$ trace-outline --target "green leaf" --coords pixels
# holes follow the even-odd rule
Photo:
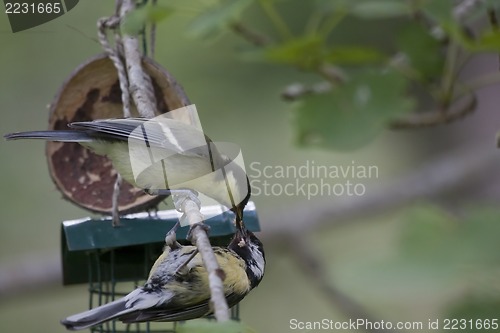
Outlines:
[[[336,11],[344,11],[352,6],[353,2],[352,0],[315,0],[314,4],[316,9],[317,10],[323,13],[328,13]]]
[[[496,52],[500,51],[500,30],[494,30],[490,29],[483,31],[481,35],[477,39],[473,39],[464,33],[464,32],[459,26],[452,24],[444,24],[443,27],[445,31],[449,34],[452,39],[458,43],[463,47],[468,50],[472,52],[487,52],[492,51]]]
[[[426,15],[430,17],[434,20],[439,23],[451,22],[453,20],[452,16],[453,8],[453,1],[431,0],[424,0],[421,4],[420,8]]]
[[[197,38],[205,38],[220,34],[227,24],[233,20],[238,20],[241,14],[254,0],[225,0],[227,1],[222,1],[215,6],[205,11],[191,22],[187,30],[188,35]]]
[[[412,68],[422,75],[423,79],[430,79],[439,76],[442,72],[444,64],[445,55],[439,56],[442,52],[440,42],[431,36],[426,29],[417,24],[412,24],[404,28],[398,36],[397,41],[398,50],[406,55]]]
[[[325,60],[331,63],[339,65],[358,65],[378,63],[382,61],[387,57],[377,50],[373,48],[362,46],[340,46],[333,46],[325,58]]]
[[[356,16],[365,19],[383,19],[397,17],[407,15],[410,13],[410,9],[407,3],[403,1],[397,0],[375,0],[371,1],[355,2],[351,9],[351,13]]]
[[[264,50],[259,50],[247,52],[242,56],[246,59],[251,60],[268,61],[276,63],[294,66],[307,70],[314,70],[320,65],[326,62],[341,65],[352,65],[371,64],[379,62],[385,59],[385,55],[373,48],[357,45],[336,45],[331,47],[327,47],[323,37],[318,35],[308,35],[285,42],[278,45],[269,47]]]
[[[159,22],[167,18],[174,12],[173,8],[157,5],[148,4],[134,10],[127,14],[124,21],[121,25],[122,32],[129,35],[136,35],[140,33],[146,24],[154,24]]]
[[[312,95],[306,96],[301,102],[296,105],[294,122],[298,144],[305,146],[315,146],[332,149],[343,150],[352,150],[367,144],[377,136],[385,127],[386,123],[396,115],[410,111],[415,103],[405,96],[406,80],[396,72],[387,72],[383,74],[370,70],[354,75],[349,81],[326,94]]]
[[[188,321],[178,326],[177,331],[179,333],[256,333],[252,329],[240,322],[235,321],[219,322],[211,320],[203,319]]]
[[[469,42],[468,48],[473,51],[479,52],[496,51],[500,51],[500,30],[487,30],[482,33],[477,40]]]
[[[431,205],[421,205],[408,210],[404,213],[400,238],[400,254],[406,258],[430,260],[442,263],[444,254],[444,261],[450,253],[445,253],[444,249],[450,244],[450,237],[457,227],[457,222],[449,214],[435,206]]]
[[[314,35],[315,36],[307,36],[299,38],[274,46],[266,48],[264,56],[266,60],[276,63],[291,65],[306,69],[314,69],[322,63],[325,56],[324,47],[324,41],[322,37]]]

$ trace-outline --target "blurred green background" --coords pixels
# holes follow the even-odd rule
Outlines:
[[[325,268],[328,280],[352,300],[360,304],[375,318],[387,321],[419,321],[425,323],[439,318],[492,319],[500,314],[500,233],[498,203],[498,178],[491,168],[499,164],[499,158],[488,158],[483,169],[478,168],[463,181],[465,185],[438,197],[421,198],[390,210],[376,213],[335,226],[324,223],[307,238],[309,245]],[[495,154],[494,139],[499,123],[497,86],[480,92],[480,110],[462,122],[438,128],[403,132],[385,132],[369,145],[350,153],[338,153],[295,147],[291,123],[290,105],[279,98],[284,86],[297,81],[310,82],[308,75],[285,67],[241,61],[236,54],[248,46],[245,41],[229,33],[209,43],[186,37],[184,31],[191,18],[188,12],[172,17],[158,25],[156,60],[171,72],[183,86],[192,102],[196,104],[206,133],[214,139],[233,141],[242,147],[247,168],[254,161],[263,166],[300,166],[310,160],[319,165],[377,165],[379,172],[378,178],[363,180],[368,194],[376,196],[378,190],[451,152],[459,151],[469,157]],[[46,128],[49,104],[59,87],[77,65],[103,50],[95,40],[97,19],[114,11],[113,1],[81,1],[76,8],[56,20],[23,32],[11,33],[6,15],[0,15],[0,133]],[[62,221],[89,216],[87,212],[63,200],[49,177],[42,142],[0,142],[1,173],[0,212],[0,284],[15,280],[19,275],[30,274],[31,263],[54,263],[49,258],[58,258],[60,251],[60,226]],[[289,320],[313,321],[328,318],[339,322],[349,319],[340,307],[334,305],[295,261],[289,250],[295,244],[285,244],[275,230],[287,229],[287,221],[280,218],[289,209],[301,207],[304,212],[314,214],[316,198],[308,199],[301,196],[258,195],[253,197],[259,211],[268,261],[265,279],[241,304],[243,321],[259,332],[290,332]],[[33,284],[12,292],[0,288],[0,332],[65,332],[58,320],[87,308],[86,286],[63,287],[56,283],[40,288]],[[494,54],[479,57],[467,69],[465,76],[498,67]],[[290,22],[300,19],[301,7],[285,9]],[[332,196],[331,202],[348,199],[354,203],[363,197],[339,198]],[[346,29],[346,40],[350,34],[371,33]],[[287,183],[291,179],[269,179],[273,183]],[[384,36],[375,34],[369,38],[383,41]],[[401,193],[412,192],[412,188],[400,188]],[[266,228],[274,231],[266,236]]]

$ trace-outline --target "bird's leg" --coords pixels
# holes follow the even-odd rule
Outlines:
[[[186,238],[187,240],[191,241],[193,229],[198,227],[204,229],[207,234],[207,236],[210,229],[210,227],[209,226],[203,223],[196,223],[198,224],[191,225]],[[196,248],[193,252],[182,265],[178,267],[175,273],[176,274],[178,274],[182,268],[186,266],[199,252],[200,251]]]
[[[203,223],[196,223],[198,224],[191,225],[186,237],[187,240],[191,241],[193,229],[198,227],[202,228],[207,234],[208,235],[210,230],[210,226],[207,225]]]
[[[182,202],[187,198],[195,202],[199,208],[201,207],[201,203],[198,197],[198,192],[190,189],[144,189],[145,192],[150,195],[158,195],[167,196],[172,195],[176,209],[176,210],[181,211],[180,207],[182,206]]]
[[[183,213],[180,219],[181,226],[191,225],[203,222],[203,216],[200,212],[201,206],[201,202],[197,196],[198,194],[196,191],[188,189],[178,189],[172,191],[172,197],[174,205],[177,211]]]
[[[149,219],[150,218],[159,218],[158,214],[159,210],[159,209],[158,205],[154,205],[156,206],[149,208],[147,211]]]
[[[112,199],[112,227],[116,227],[120,226],[119,203],[119,198],[120,190],[122,182],[122,178],[120,174],[117,174],[117,178],[116,178],[113,190]]]
[[[170,247],[171,250],[173,250],[181,248],[182,246],[181,244],[177,242],[176,237],[176,232],[180,225],[180,221],[177,221],[176,223],[170,230],[166,235],[165,240],[165,245]]]
[[[199,210],[201,207],[201,202],[199,198],[198,197],[198,192],[190,189],[179,189],[175,190],[171,190],[172,195],[173,197],[174,205],[178,211],[182,211],[182,206],[183,208],[184,201],[188,199],[192,201],[197,205]]]
[[[173,275],[178,275],[182,268],[183,268],[198,254],[199,250],[197,249],[196,248],[186,260],[185,262],[184,262],[178,267]]]

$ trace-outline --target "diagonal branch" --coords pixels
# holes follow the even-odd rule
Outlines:
[[[277,207],[265,217],[266,224],[261,238],[271,243],[283,238],[284,231],[290,233],[289,237],[294,237],[314,231],[322,227],[344,225],[362,217],[371,216],[397,208],[417,200],[434,198],[443,194],[471,184],[475,184],[485,179],[489,179],[500,170],[500,157],[497,150],[492,147],[485,149],[478,145],[472,145],[458,151],[449,152],[446,156],[440,157],[389,184],[368,189],[365,195],[356,199],[324,198],[293,206],[289,205],[285,208]],[[11,296],[37,292],[60,283],[60,260],[56,255],[45,258],[30,258],[23,260],[18,260],[15,265],[0,265],[0,300],[9,300],[7,296]],[[344,300],[345,296],[334,289],[328,292],[332,298],[339,298],[334,302],[341,302],[347,314],[348,308],[357,308],[350,305],[348,300]],[[304,259],[312,257],[305,252],[296,254],[304,265],[308,260],[314,265],[314,261]],[[193,235],[197,243],[201,239],[196,231]],[[29,274],[25,271],[29,267]]]
[[[395,180],[390,183],[377,186],[369,187],[364,195],[359,197],[324,197],[294,205],[287,205],[286,209],[276,207],[277,214],[271,214],[267,217],[263,238],[279,237],[284,229],[294,233],[306,233],[325,226],[341,225],[363,217],[370,216],[395,209],[417,200],[424,199],[429,199],[467,185],[476,183],[482,179],[489,177],[500,168],[500,154],[492,147],[484,147],[484,143],[480,145],[471,145],[458,151],[453,151],[444,156],[439,157],[416,169],[407,175]]]
[[[253,45],[259,47],[264,47],[269,46],[273,41],[266,35],[261,34],[251,29],[242,23],[240,22],[234,22],[228,25],[233,32],[239,35]]]
[[[180,211],[184,213],[188,224],[191,226],[189,238],[192,243],[196,246],[199,251],[208,274],[209,284],[211,295],[211,303],[213,307],[214,315],[219,323],[230,320],[229,309],[225,296],[223,284],[223,280],[225,276],[224,271],[220,268],[208,238],[206,225],[202,223],[204,219],[200,211],[200,207],[192,200],[187,196],[180,199],[180,203],[175,205]]]

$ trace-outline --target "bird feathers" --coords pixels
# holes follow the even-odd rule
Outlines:
[[[4,136],[7,140],[30,139],[40,139],[52,141],[73,142],[91,142],[93,139],[87,133],[70,130],[62,130],[58,131],[35,131],[21,132],[11,133]]]
[[[194,246],[181,246],[172,248],[166,245],[164,250],[151,269],[148,279],[144,285],[136,289],[121,299],[69,317],[63,320],[62,324],[72,331],[91,327],[112,319],[118,319],[126,323],[149,321],[173,321],[194,319],[211,313],[208,274],[203,264],[201,256]],[[214,247],[213,250],[219,265],[225,274],[223,285],[229,308],[233,306],[243,299],[253,287],[247,275],[249,261],[228,248]],[[263,259],[263,252],[253,255],[258,255]]]
[[[197,127],[166,117],[157,117],[153,119],[135,118],[111,119],[69,123],[72,130],[38,131],[6,134],[5,138],[9,140],[20,139],[41,139],[55,141],[77,142],[98,154],[106,156],[112,161],[114,167],[127,182],[137,187],[150,190],[166,189],[171,190],[189,188],[199,192],[234,210],[237,205],[248,199],[249,195],[246,173],[239,164],[221,154],[217,146]]]
[[[79,330],[91,327],[125,314],[126,308],[126,299],[121,299],[116,301],[108,303],[97,308],[92,309],[81,313],[70,316],[60,322],[68,329],[71,330]]]

